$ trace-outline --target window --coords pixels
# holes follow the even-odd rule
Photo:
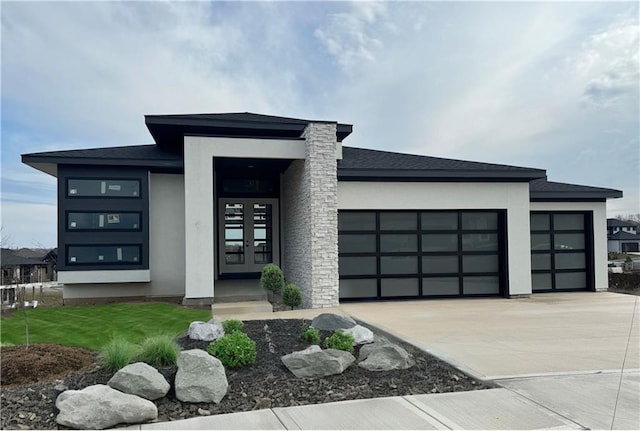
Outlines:
[[[141,212],[67,212],[67,231],[100,231],[104,230],[119,231],[139,231],[141,228]]]
[[[476,295],[498,295],[503,291],[505,224],[505,211],[341,211],[338,216],[339,232],[340,299],[374,298],[372,299]]]
[[[139,264],[141,259],[141,245],[76,245],[67,247],[67,265],[101,265],[124,264]]]
[[[112,179],[67,179],[67,197],[73,198],[78,197],[105,197],[128,198],[140,198],[140,181],[136,180]]]

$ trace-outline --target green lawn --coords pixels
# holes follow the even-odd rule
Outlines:
[[[27,314],[29,326],[30,343],[48,343],[82,347],[97,350],[115,336],[122,337],[137,344],[149,335],[163,334],[177,335],[187,330],[190,323],[195,320],[208,321],[212,313],[208,310],[195,310],[168,304],[154,303],[142,303],[140,304],[120,304],[85,306],[74,306],[28,309]],[[25,330],[22,310],[16,310],[11,317],[4,317],[0,320],[1,324],[1,343],[25,344]]]

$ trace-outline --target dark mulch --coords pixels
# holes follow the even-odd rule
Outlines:
[[[173,385],[167,397],[155,402],[158,407],[160,422],[187,418],[205,414],[220,414],[266,408],[324,403],[345,400],[403,395],[477,390],[487,387],[449,365],[409,345],[400,343],[416,357],[416,364],[412,369],[386,372],[370,372],[353,365],[342,374],[318,379],[299,379],[289,372],[279,359],[282,355],[308,347],[307,343],[300,339],[301,332],[311,322],[303,320],[271,320],[246,322],[244,330],[257,344],[258,360],[254,365],[236,370],[226,370],[230,389],[220,404],[207,403],[195,404],[183,403],[175,399]],[[106,384],[112,374],[97,367],[91,370],[84,370],[56,381],[51,379],[26,386],[3,386],[0,392],[2,404],[1,429],[56,429],[55,416],[57,412],[54,405],[56,396],[64,389],[80,389],[93,384]],[[208,343],[182,337],[177,340],[183,349],[199,348],[205,350]],[[160,370],[171,383],[176,371],[174,367]],[[2,348],[2,358],[4,363],[5,348]],[[60,346],[49,346],[53,351]]]

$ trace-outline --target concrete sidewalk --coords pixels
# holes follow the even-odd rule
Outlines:
[[[479,391],[356,400],[323,404],[270,409],[195,418],[170,422],[144,424],[125,428],[140,430],[158,430],[181,429],[185,430],[238,429],[301,430],[314,429],[391,429],[395,430],[412,429],[426,430],[471,429],[582,429],[579,425],[506,389],[488,389]]]
[[[574,292],[535,295],[525,299],[466,299],[343,304],[337,309],[304,310],[236,316],[243,320],[262,319],[311,318],[323,312],[346,314],[398,337],[449,362],[480,380],[494,380],[501,388],[465,392],[384,398],[282,408],[195,418],[181,421],[140,425],[128,429],[488,429],[640,429],[640,305],[636,304],[638,297],[611,293]]]

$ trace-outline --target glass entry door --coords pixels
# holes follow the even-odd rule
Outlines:
[[[220,273],[251,273],[260,272],[267,263],[279,263],[278,204],[277,199],[269,199],[225,198],[219,200],[219,257]]]

